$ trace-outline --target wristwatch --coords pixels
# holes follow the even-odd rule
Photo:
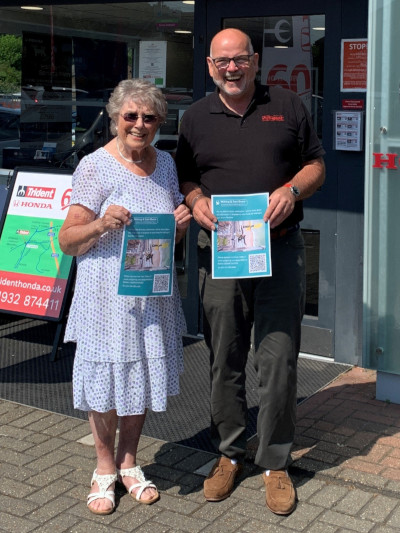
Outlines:
[[[298,197],[300,196],[300,192],[299,188],[295,186],[291,183],[289,182],[284,185],[284,187],[286,187],[290,188],[290,192],[294,195],[292,196]]]

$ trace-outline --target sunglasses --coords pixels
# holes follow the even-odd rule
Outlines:
[[[158,116],[156,115],[150,114],[146,114],[140,115],[137,113],[131,112],[127,112],[129,113],[121,114],[121,116],[126,122],[131,123],[136,123],[140,116],[141,117],[144,124],[150,124],[154,123],[158,120]]]

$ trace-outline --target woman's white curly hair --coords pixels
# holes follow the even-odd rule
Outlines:
[[[168,106],[162,91],[153,84],[140,78],[122,80],[113,91],[106,106],[107,111],[111,121],[110,126],[110,130],[113,135],[117,135],[117,130],[116,126],[121,108],[126,102],[131,101],[145,106],[152,110],[159,118],[159,124],[162,124],[166,119]]]

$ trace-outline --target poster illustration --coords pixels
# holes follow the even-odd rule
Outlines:
[[[125,226],[121,254],[121,261],[118,294],[127,296],[172,296],[173,282],[174,255],[175,239],[175,220],[173,214],[133,214],[131,225]]]
[[[264,277],[272,275],[271,269],[269,224],[264,222],[263,217],[268,205],[268,193],[245,195],[215,195],[211,196],[213,212],[218,220],[216,231],[212,232],[212,278],[239,278]]]

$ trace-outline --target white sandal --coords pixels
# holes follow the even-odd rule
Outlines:
[[[124,476],[132,477],[138,480],[138,483],[134,483],[129,487],[128,492],[131,496],[135,498],[139,503],[148,505],[153,503],[158,500],[160,496],[158,492],[155,484],[151,481],[146,479],[142,470],[140,466],[136,466],[132,468],[122,469],[117,469],[117,473],[121,478],[121,483]],[[151,499],[147,500],[141,500],[141,496],[144,490],[148,488],[153,488],[156,490],[156,494]],[[138,492],[133,496],[132,491],[137,488],[139,488]]]
[[[117,473],[111,474],[101,475],[97,474],[97,468],[93,474],[91,482],[91,486],[93,486],[94,482],[97,482],[99,488],[99,492],[90,493],[87,498],[87,505],[92,513],[100,515],[107,515],[112,513],[115,509],[115,495],[114,490],[107,490],[111,484],[117,481]],[[108,499],[112,504],[112,508],[102,511],[98,511],[91,508],[90,505],[92,502],[98,499],[104,499],[102,498]]]

